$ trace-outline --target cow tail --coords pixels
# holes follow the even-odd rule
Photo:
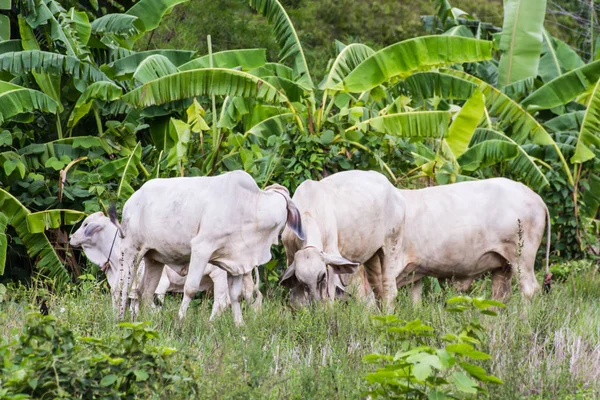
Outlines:
[[[552,275],[549,268],[549,260],[551,240],[551,224],[549,211],[546,206],[546,232],[547,230],[546,242],[545,269],[545,276],[543,286],[544,292],[549,292],[551,288],[551,281]]]
[[[117,211],[115,203],[112,203],[109,208],[108,211],[109,216],[110,220],[117,228],[119,232],[121,238],[125,238],[125,235],[120,223],[119,224],[118,218]]]
[[[264,190],[266,191],[270,190],[283,196],[286,201],[287,217],[286,223],[288,227],[292,230],[299,239],[303,241],[305,240],[305,236],[302,224],[301,216],[300,212],[290,197],[288,189],[278,184],[274,184],[266,187]]]

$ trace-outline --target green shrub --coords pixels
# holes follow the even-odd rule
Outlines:
[[[456,398],[473,398],[480,394],[488,394],[482,383],[503,384],[502,380],[492,375],[488,375],[483,367],[472,362],[488,360],[492,357],[481,350],[482,342],[485,338],[485,330],[481,323],[480,315],[496,316],[491,307],[504,307],[503,303],[464,296],[448,299],[448,312],[465,313],[459,333],[442,335],[439,331],[417,319],[408,322],[393,316],[372,317],[381,326],[387,354],[370,354],[364,357],[364,362],[380,366],[375,371],[367,374],[366,379],[372,385],[371,396],[385,398],[437,399]]]
[[[176,351],[168,347],[153,346],[149,343],[158,337],[158,333],[143,323],[120,323],[120,336],[109,338],[77,337],[72,330],[52,316],[43,316],[38,313],[30,313],[18,339],[0,345],[0,356],[4,360],[0,378],[0,399],[41,398],[73,398],[77,399],[110,398],[168,398],[177,393],[187,396],[196,392],[194,380],[187,376],[182,366],[170,364],[170,355]]]

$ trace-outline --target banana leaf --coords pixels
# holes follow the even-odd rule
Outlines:
[[[287,13],[281,3],[276,0],[249,0],[249,5],[259,13],[266,17],[269,23],[272,24],[276,42],[277,42],[280,48],[279,58],[281,63],[289,58],[292,60],[292,68],[295,74],[294,80],[307,90],[312,90],[313,84],[303,50],[297,33]]]
[[[0,209],[7,220],[7,224],[12,226],[27,249],[29,257],[36,260],[36,265],[39,272],[45,275],[50,279],[55,279],[57,286],[62,286],[70,281],[69,273],[57,255],[44,233],[33,233],[29,231],[27,223],[27,217],[30,213],[29,210],[7,191],[0,189]],[[4,273],[4,265],[0,264],[0,273]],[[0,254],[7,252],[0,249]]]
[[[439,66],[481,61],[491,59],[492,42],[460,37],[439,35],[420,37],[408,40],[391,45],[373,54],[349,73],[343,81],[336,85],[331,89],[349,92],[361,92],[369,90],[397,76],[404,77],[418,71]]]
[[[543,25],[546,9],[546,0],[525,1],[521,0],[504,0],[504,20],[502,32],[500,36],[499,48],[503,52],[500,59],[498,84],[503,87],[528,78],[534,79],[538,74],[538,68],[542,46],[543,36],[542,37]]]
[[[58,228],[63,225],[73,225],[85,218],[86,216],[85,212],[67,209],[52,209],[28,214],[26,218],[29,232],[34,233],[43,233],[45,230]]]
[[[260,78],[244,72],[227,69],[202,69],[179,72],[147,83],[123,96],[123,100],[137,107],[144,107],[163,104],[177,100],[204,95],[215,95],[236,96],[256,98],[268,102],[288,102],[287,98],[274,87]]]
[[[56,113],[58,105],[55,100],[43,93],[36,90],[26,88],[6,82],[0,81],[0,126],[6,121],[20,114],[36,111],[51,113]]]
[[[240,49],[236,50],[230,50],[218,52],[212,54],[214,68],[232,68],[241,67],[243,71],[247,71],[261,67],[266,64],[266,49]],[[185,71],[195,69],[210,68],[210,56],[208,55],[207,55],[194,59],[178,67],[180,71]]]

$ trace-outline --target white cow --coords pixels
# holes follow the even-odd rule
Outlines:
[[[335,292],[335,282],[330,277],[329,269],[335,274],[354,273],[360,264],[364,264],[368,280],[378,301],[390,306],[397,293],[396,278],[400,271],[398,261],[400,256],[402,229],[404,218],[404,199],[398,190],[382,175],[373,171],[347,171],[334,174],[320,181],[305,180],[297,189],[292,199],[300,211],[306,239],[302,240],[296,237],[291,230],[285,228],[282,238],[286,251],[288,267],[281,279],[281,284],[293,289],[293,297],[301,297],[306,290],[313,299],[331,298]]]
[[[118,255],[120,254],[121,238],[117,233],[117,227],[101,212],[97,212],[88,216],[82,223],[79,229],[70,236],[70,244],[75,247],[81,247],[88,258],[95,264],[99,266],[106,275],[111,292],[114,307],[118,296]],[[212,290],[214,297],[211,319],[218,315],[230,304],[226,272],[216,266],[208,264],[201,282],[200,291]],[[182,292],[186,277],[178,274],[175,270],[168,266],[164,266],[159,284],[155,292],[162,305],[166,292]],[[251,304],[254,290],[256,293],[256,298],[253,303],[253,307],[258,308],[262,301],[262,295],[258,289],[259,277],[256,276],[256,286],[252,280],[251,274],[246,274],[244,278],[244,284],[243,297]],[[144,262],[142,261],[138,272],[141,277],[144,271]],[[179,269],[187,275],[187,265],[183,268]]]
[[[397,190],[405,200],[406,214],[403,230],[401,272],[396,279],[399,287],[413,282],[413,302],[420,299],[422,286],[421,277],[426,276],[457,279],[462,289],[466,289],[475,277],[485,272],[492,272],[492,292],[495,299],[504,299],[510,292],[512,274],[519,274],[519,283],[523,294],[529,298],[539,289],[534,273],[534,264],[537,252],[547,225],[546,279],[550,279],[549,270],[550,222],[547,208],[540,196],[523,184],[504,178],[495,178],[486,180],[465,182],[414,190]],[[522,230],[521,235],[523,243],[518,257],[519,221]]]
[[[328,276],[334,289],[326,293],[323,293],[323,297],[331,299],[335,298],[344,299],[349,296],[362,302],[369,306],[376,304],[374,294],[369,284],[366,272],[364,266],[360,266],[358,271],[351,274],[335,274],[330,266],[328,269]],[[290,302],[292,307],[296,308],[308,305],[310,301],[310,293],[301,285],[297,285],[290,293]]]
[[[124,237],[121,248],[123,273],[119,279],[123,282],[118,316],[123,319],[127,297],[135,269],[143,258],[145,262],[145,272],[138,288],[144,301],[151,299],[160,279],[163,265],[184,265],[189,263],[188,275],[184,285],[184,296],[178,316],[183,318],[191,300],[200,288],[201,279],[209,262],[227,271],[234,322],[238,325],[244,324],[239,303],[243,285],[241,277],[271,259],[270,246],[278,242],[278,235],[286,224],[299,236],[303,237],[302,227],[298,211],[285,188],[276,184],[262,191],[250,175],[242,171],[234,171],[213,177],[197,177],[154,179],[144,184],[126,203],[123,210],[122,228],[116,218],[116,213],[111,213],[111,219],[119,228]]]

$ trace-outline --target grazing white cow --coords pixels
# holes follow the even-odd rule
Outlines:
[[[70,236],[70,244],[75,247],[81,247],[88,258],[95,264],[99,266],[106,275],[115,308],[118,295],[118,258],[121,246],[121,238],[117,233],[117,227],[101,212],[97,212],[88,216],[82,223],[79,229]],[[212,264],[208,264],[200,285],[200,291],[212,290],[214,297],[211,319],[218,315],[230,304],[226,272]],[[168,266],[164,266],[160,280],[155,292],[161,304],[164,302],[164,297],[167,292],[182,292],[186,277],[178,274],[175,270]],[[259,278],[256,272],[256,286],[250,273],[244,276],[244,284],[243,295],[247,302],[251,305],[254,291],[256,291],[256,298],[253,303],[253,307],[258,308],[262,300],[262,295],[258,289]],[[143,260],[137,273],[142,277],[145,266]],[[187,274],[187,266],[178,269]],[[133,303],[132,308],[137,306]]]
[[[151,298],[159,282],[163,266],[167,264],[172,266],[189,264],[188,274],[184,286],[184,296],[178,316],[183,318],[191,300],[200,288],[201,279],[209,261],[228,272],[230,298],[235,324],[240,325],[244,323],[239,302],[243,285],[242,276],[271,259],[270,246],[278,242],[278,235],[286,224],[299,236],[303,237],[302,227],[298,211],[285,188],[276,184],[262,191],[250,175],[242,171],[234,171],[212,177],[195,177],[154,179],[144,184],[126,203],[123,210],[122,226],[117,222],[116,213],[111,213],[111,219],[118,227],[124,238],[121,245],[123,273],[121,277],[123,282],[118,317],[123,319],[127,297],[135,269],[143,258],[145,262],[145,272],[139,286],[142,299],[147,301]]]
[[[305,290],[312,299],[332,298],[335,292],[335,282],[329,275],[327,265],[334,274],[345,274],[354,273],[360,264],[364,264],[368,280],[378,301],[390,306],[397,293],[396,278],[400,271],[398,262],[401,248],[402,229],[404,218],[404,199],[398,190],[382,175],[373,171],[346,171],[334,174],[320,181],[305,180],[297,189],[292,199],[300,211],[306,239],[302,240],[296,237],[291,230],[285,228],[282,238],[286,251],[288,267],[281,279],[281,284],[293,289],[294,296],[300,297]]]
[[[363,302],[368,305],[376,305],[373,291],[370,286],[364,266],[361,266],[355,273],[349,274],[335,274],[329,266],[328,269],[328,276],[332,283],[334,290],[322,294],[329,299],[338,298],[344,299],[349,296]],[[305,306],[310,302],[310,295],[303,285],[298,285],[290,291],[290,304],[295,308]]]
[[[547,225],[546,280],[550,279],[549,270],[550,222],[547,208],[541,197],[523,184],[504,178],[494,178],[485,180],[464,182],[415,190],[397,190],[405,200],[406,214],[402,244],[401,272],[396,279],[399,287],[413,282],[413,301],[419,301],[421,294],[421,277],[453,278],[458,281],[462,289],[466,289],[475,277],[485,272],[492,271],[492,291],[494,299],[503,299],[510,293],[512,276],[517,273],[522,293],[529,298],[539,289],[534,273],[534,264],[537,252]],[[521,228],[522,246],[518,257],[519,221]]]

